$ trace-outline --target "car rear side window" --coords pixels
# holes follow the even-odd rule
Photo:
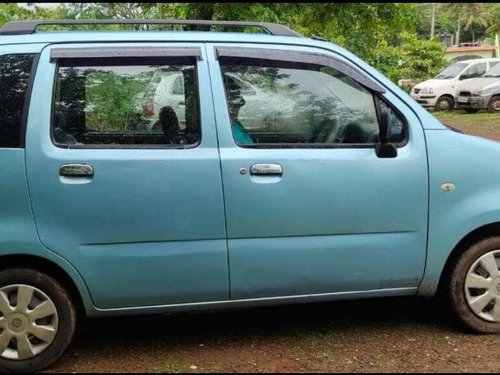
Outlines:
[[[0,90],[1,94],[0,107],[0,147],[7,148],[16,148],[21,147],[21,134],[23,127],[23,122],[26,121],[25,113],[27,97],[30,79],[35,54],[10,54],[0,56]]]
[[[176,147],[188,147],[196,145],[200,139],[199,106],[195,59],[184,58],[173,59],[165,58],[129,58],[125,59],[111,58],[89,58],[87,59],[65,59],[58,64],[55,92],[52,134],[55,144],[62,147]],[[175,83],[180,84],[187,89],[176,95],[172,94]]]

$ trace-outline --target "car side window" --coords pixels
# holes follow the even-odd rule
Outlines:
[[[486,69],[486,62],[482,63],[474,64],[465,71],[463,75],[464,75],[468,78],[480,77],[481,76],[485,73]]]
[[[90,59],[64,59],[58,64],[54,99],[52,135],[56,145],[64,147],[98,147],[191,146],[198,144],[200,137],[198,93],[195,61],[174,61],[163,58],[141,59],[88,58]],[[190,89],[182,91],[183,98],[181,106],[178,95],[172,95],[173,85],[178,79],[182,88],[189,87]]]
[[[379,129],[376,97],[368,90],[346,75],[330,67],[313,64],[238,58],[233,61],[225,58],[221,65],[232,131],[236,143],[243,146],[256,145],[264,145],[280,147],[295,147],[349,145],[372,145],[377,142]],[[247,95],[235,78],[256,90],[255,95]],[[394,140],[401,141],[403,136],[402,130],[398,137],[395,131]]]
[[[28,91],[28,86],[35,54],[11,54],[0,56],[0,90],[1,94],[0,107],[0,147],[7,148],[14,148],[21,147],[20,143],[21,132],[26,98]]]
[[[183,77],[179,75],[179,76],[176,77],[174,82],[172,86],[172,94],[175,95],[184,95],[184,81]]]
[[[498,65],[498,61],[490,61],[489,65],[489,69],[493,68],[497,63]]]

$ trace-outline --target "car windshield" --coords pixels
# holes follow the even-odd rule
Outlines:
[[[467,65],[467,63],[456,63],[449,66],[434,78],[437,79],[450,79],[456,77]]]
[[[484,77],[500,77],[500,64],[497,64],[493,67],[482,76]]]

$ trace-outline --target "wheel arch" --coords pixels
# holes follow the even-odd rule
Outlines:
[[[464,236],[455,246],[448,256],[440,276],[437,289],[437,295],[441,295],[446,288],[446,283],[454,264],[459,256],[462,254],[475,243],[485,238],[496,236],[500,236],[500,221],[486,224],[473,230]]]
[[[47,274],[52,277],[62,285],[70,294],[74,302],[76,311],[79,316],[84,316],[88,315],[88,311],[89,303],[91,303],[86,286],[83,284],[83,280],[75,280],[74,276],[63,266],[52,260],[37,255],[17,253],[19,254],[10,254],[0,255],[0,270],[16,268],[27,268],[36,270]]]

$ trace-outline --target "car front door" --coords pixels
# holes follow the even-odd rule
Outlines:
[[[213,89],[221,159],[227,223],[231,299],[265,298],[353,292],[411,294],[415,292],[423,274],[426,250],[428,191],[426,151],[423,131],[418,119],[396,96],[381,87],[341,57],[311,48],[302,48],[300,52],[291,46],[217,45],[208,46],[208,57]],[[245,94],[231,91],[224,85],[224,74],[238,75],[278,103],[293,103],[293,110],[281,111],[280,104],[276,104],[275,113],[284,112],[282,116],[274,116],[272,123],[263,123],[260,130],[247,129],[254,141],[250,144],[237,144],[231,130],[238,121],[245,127],[244,121],[234,117],[237,112],[230,106],[241,101],[226,100],[224,92],[231,97]],[[392,141],[399,145],[396,158],[378,158],[375,152],[381,107],[390,110],[392,125]]]
[[[226,238],[220,166],[206,59],[201,45],[187,44],[82,44],[49,46],[42,52],[34,85],[37,101],[33,102],[29,115],[26,144],[28,181],[37,228],[43,245],[67,259],[84,278],[96,307],[102,309],[225,300],[229,294]],[[148,85],[154,75],[161,71],[178,72],[183,78],[186,89],[185,105],[191,110],[181,113],[169,106],[169,98],[165,97],[161,127],[165,132],[150,130],[147,121],[142,120],[142,108],[133,102]],[[180,122],[187,124],[185,129],[181,129]]]

